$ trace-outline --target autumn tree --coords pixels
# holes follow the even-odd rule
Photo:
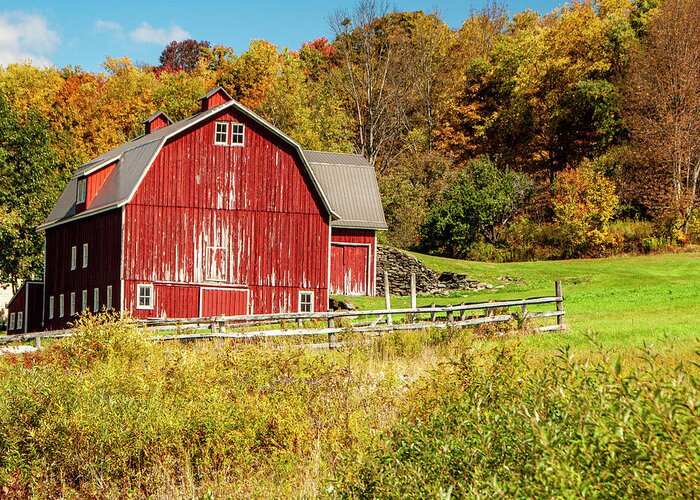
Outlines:
[[[212,47],[209,41],[198,41],[190,39],[180,41],[173,41],[168,44],[160,55],[159,61],[162,69],[169,71],[180,71],[190,72],[194,71],[198,66],[204,50]]]
[[[648,24],[649,34],[635,53],[627,81],[628,89],[626,102],[627,120],[632,136],[632,144],[640,158],[638,177],[638,195],[658,216],[669,221],[676,230],[685,233],[692,217],[700,207],[700,29],[700,3],[696,0],[678,0],[661,3],[655,16]]]

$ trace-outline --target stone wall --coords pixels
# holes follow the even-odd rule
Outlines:
[[[387,246],[379,246],[377,253],[377,273],[376,282],[377,295],[384,295],[384,269],[388,272],[390,292],[393,295],[406,296],[410,295],[410,278],[412,271],[416,276],[416,290],[418,294],[445,294],[452,290],[474,290],[492,288],[491,284],[481,283],[477,280],[469,279],[467,275],[463,274],[447,272],[439,274],[429,269],[416,258],[395,248]]]

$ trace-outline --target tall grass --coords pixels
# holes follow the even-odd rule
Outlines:
[[[534,367],[530,360],[507,348],[500,347],[488,353],[475,350],[465,352],[460,359],[442,367],[410,396],[413,403],[410,413],[386,434],[382,445],[366,457],[349,453],[333,488],[340,497],[375,498],[507,497],[695,497],[700,483],[700,356],[674,363],[643,351],[637,360],[627,363],[604,354],[579,360],[567,351]]]

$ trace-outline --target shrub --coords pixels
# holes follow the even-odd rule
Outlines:
[[[503,229],[525,204],[532,190],[532,183],[526,175],[507,170],[501,171],[488,156],[470,161],[457,180],[446,189],[430,209],[424,228],[424,248],[432,252],[457,257],[464,257],[472,245],[481,239],[493,245],[498,243]]]
[[[610,223],[616,212],[619,203],[614,184],[605,177],[585,165],[575,169],[568,169],[558,173],[553,186],[553,204],[555,220],[561,230],[562,243],[565,256],[600,255],[616,243],[614,236],[610,231]]]

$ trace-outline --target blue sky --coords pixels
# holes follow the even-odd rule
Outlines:
[[[82,1],[40,0],[0,0],[0,65],[28,59],[35,65],[80,66],[87,70],[98,71],[107,54],[112,57],[128,56],[134,62],[157,64],[160,53],[170,40],[192,38],[233,47],[239,55],[253,39],[263,38],[279,46],[299,48],[303,42],[324,36],[332,39],[327,19],[339,8],[351,9],[355,2],[338,0],[312,0],[278,1],[267,0],[206,2],[189,0],[141,0]],[[395,10],[432,12],[437,9],[443,19],[453,28],[459,27],[472,9],[479,9],[487,0],[404,0],[390,3]],[[511,0],[508,4],[509,12],[514,13],[528,8],[545,13],[563,4],[565,0]]]

